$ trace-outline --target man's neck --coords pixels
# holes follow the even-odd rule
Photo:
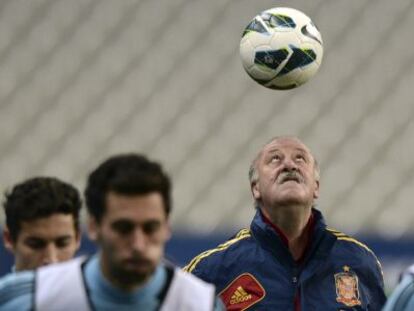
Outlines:
[[[303,256],[309,241],[308,227],[307,226],[311,217],[312,212],[311,207],[305,208],[302,206],[290,206],[271,210],[264,208],[261,209],[265,217],[284,234],[288,242],[288,247],[294,259],[297,260]]]

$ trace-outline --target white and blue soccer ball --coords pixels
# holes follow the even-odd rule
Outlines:
[[[283,7],[276,7],[262,12],[256,16],[247,26],[243,32],[240,44],[240,55],[244,68],[251,78],[260,84],[268,88],[280,90],[291,89],[303,84],[316,74],[321,64],[323,53],[323,42],[320,32],[308,16],[296,9]]]

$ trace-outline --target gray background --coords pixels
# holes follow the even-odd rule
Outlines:
[[[112,154],[129,151],[142,152],[162,162],[174,181],[174,209],[172,218],[175,229],[207,234],[220,231],[228,232],[248,225],[254,212],[247,177],[248,167],[258,148],[272,136],[281,134],[298,135],[313,151],[321,163],[322,175],[319,207],[325,214],[331,227],[352,234],[370,234],[389,239],[413,234],[414,211],[412,203],[414,184],[414,109],[412,93],[414,85],[414,54],[413,50],[414,0],[294,0],[290,1],[246,0],[111,0],[0,0],[0,191],[4,191],[17,182],[34,175],[54,175],[83,188],[86,174],[102,160]],[[305,85],[290,91],[269,91],[252,81],[243,70],[239,57],[239,42],[243,29],[258,12],[276,6],[288,6],[301,10],[311,17],[320,30],[324,41],[324,58],[318,74]]]

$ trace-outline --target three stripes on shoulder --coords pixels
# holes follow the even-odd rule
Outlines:
[[[241,240],[247,238],[251,236],[250,231],[249,229],[242,229],[237,233],[235,237],[217,246],[216,248],[205,251],[200,254],[191,260],[191,261],[188,265],[183,268],[183,270],[191,273],[197,265],[202,259],[207,257],[214,253],[227,249],[228,247]]]

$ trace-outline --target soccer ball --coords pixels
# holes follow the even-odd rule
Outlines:
[[[262,12],[255,17],[247,26],[243,32],[240,44],[240,55],[242,60],[243,66],[250,77],[260,84],[268,88],[280,90],[291,89],[296,87],[308,81],[319,69],[323,55],[323,44],[320,32],[307,15],[295,9],[282,7],[276,7]]]

